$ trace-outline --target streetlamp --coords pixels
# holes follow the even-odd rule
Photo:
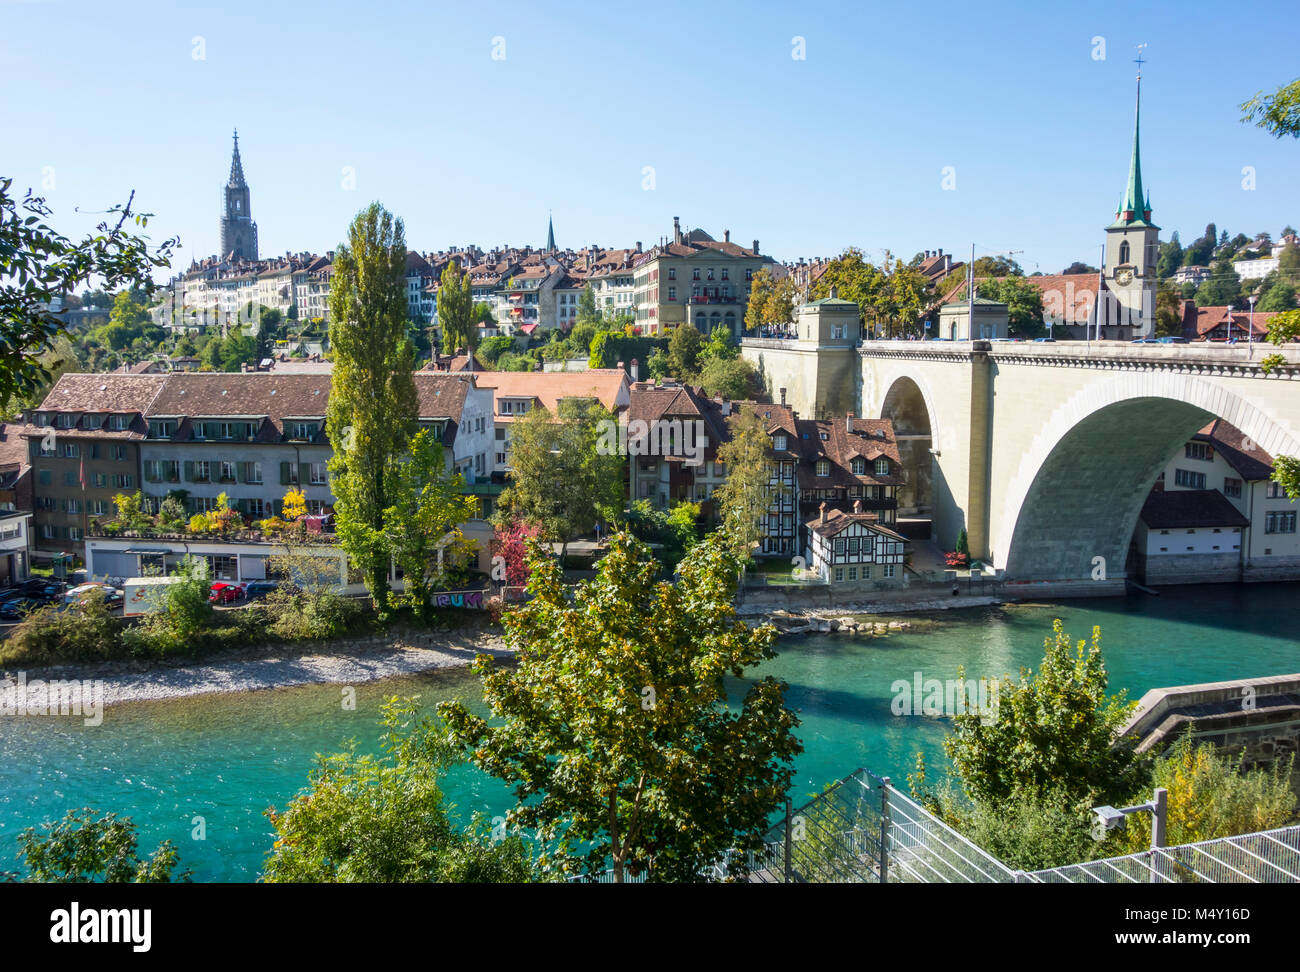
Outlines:
[[[1250,309],[1248,341],[1248,358],[1253,359],[1253,313],[1255,304],[1258,296],[1253,294],[1249,297]]]
[[[1159,873],[1155,865],[1155,851],[1165,846],[1165,839],[1167,816],[1167,790],[1163,788],[1155,788],[1152,802],[1117,809],[1108,805],[1094,807],[1092,811],[1095,817],[1092,835],[1098,841],[1103,840],[1110,830],[1121,828],[1125,825],[1127,815],[1142,812],[1152,812],[1151,848],[1152,866],[1151,883],[1160,883]]]
[[[1231,331],[1232,325],[1232,313],[1233,307],[1230,302],[1227,306],[1227,343],[1230,344],[1232,339]]]

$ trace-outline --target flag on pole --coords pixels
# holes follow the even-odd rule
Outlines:
[[[82,490],[84,491],[86,487],[85,479],[84,456],[80,459],[79,474],[79,479]]]

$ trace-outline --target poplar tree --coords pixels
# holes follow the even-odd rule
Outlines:
[[[329,334],[334,364],[326,423],[333,451],[329,465],[339,541],[364,577],[374,605],[381,608],[387,599],[389,560],[383,513],[389,505],[387,469],[395,457],[405,453],[416,423],[417,399],[413,378],[414,348],[406,332],[405,245],[403,222],[375,202],[353,219],[348,236],[335,255],[329,300],[330,316]]]
[[[438,321],[442,334],[443,352],[452,355],[462,346],[472,355],[476,343],[477,329],[474,323],[474,310],[469,279],[467,274],[462,273],[457,261],[451,260],[441,275],[437,301]]]

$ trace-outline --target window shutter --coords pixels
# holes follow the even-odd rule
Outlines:
[[[290,462],[280,462],[280,482],[282,485],[286,485],[290,484]]]
[[[299,463],[299,484],[304,485],[309,484],[311,480],[311,468],[309,463]]]
[[[184,478],[186,482],[194,482],[194,462],[191,460],[184,460]]]

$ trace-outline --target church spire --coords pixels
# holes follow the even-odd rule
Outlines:
[[[1141,66],[1144,61],[1141,55],[1141,49],[1146,45],[1139,45],[1139,55],[1136,61],[1138,65],[1133,147],[1128,180],[1124,197],[1116,216],[1117,222],[1128,223],[1150,221],[1149,200],[1143,189],[1140,161],[1140,96]]]
[[[232,188],[244,188],[246,184],[239,152],[237,128],[234,132],[234,146],[232,158],[230,176],[228,182],[228,186]]]
[[[553,223],[550,211],[548,211],[548,228],[546,248],[547,252],[553,252],[556,248],[553,227]]]

